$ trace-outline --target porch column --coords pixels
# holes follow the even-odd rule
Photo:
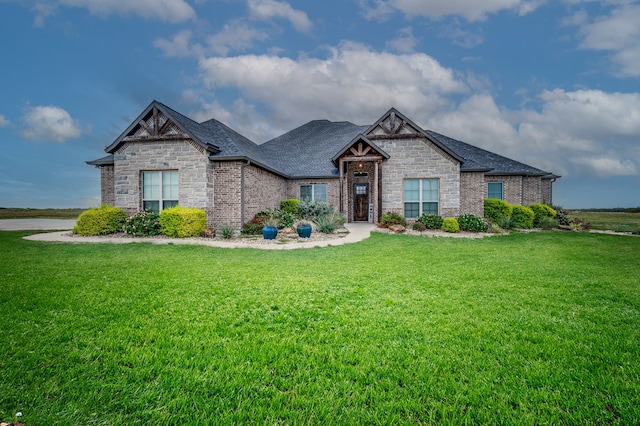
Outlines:
[[[339,164],[339,210],[341,214],[344,214],[343,189],[343,168],[344,160],[340,157]]]

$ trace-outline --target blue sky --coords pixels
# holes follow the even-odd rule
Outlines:
[[[421,126],[563,176],[554,185],[554,203],[568,208],[640,206],[640,0],[334,0],[312,1],[243,0],[0,0],[0,207],[85,207],[99,205],[99,171],[84,162],[98,157],[154,98],[199,122],[214,117],[258,143],[263,142],[316,118],[370,124],[393,106]]]

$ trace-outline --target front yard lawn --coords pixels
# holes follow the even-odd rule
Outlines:
[[[252,249],[219,249],[197,246],[39,243],[20,239],[26,232],[0,232],[0,421],[14,421],[19,410],[26,425],[150,424],[363,424],[640,424],[640,237],[553,232],[518,234],[474,240],[375,234],[363,242],[344,246],[288,251],[263,251]]]

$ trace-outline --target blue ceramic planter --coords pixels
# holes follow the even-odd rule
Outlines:
[[[275,239],[277,237],[278,229],[277,227],[265,226],[264,226],[262,230],[262,232],[264,239],[271,240]]]
[[[312,226],[309,224],[305,224],[307,225],[301,225],[296,228],[298,234],[300,238],[309,238],[311,234],[312,230]]]

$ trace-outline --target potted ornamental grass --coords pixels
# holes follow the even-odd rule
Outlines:
[[[278,228],[279,222],[277,218],[273,215],[269,215],[269,216],[265,218],[262,230],[263,238],[268,240],[272,240],[276,238],[278,233]]]
[[[310,238],[312,230],[312,226],[310,222],[306,221],[299,221],[296,226],[296,231],[299,237],[302,238]]]

